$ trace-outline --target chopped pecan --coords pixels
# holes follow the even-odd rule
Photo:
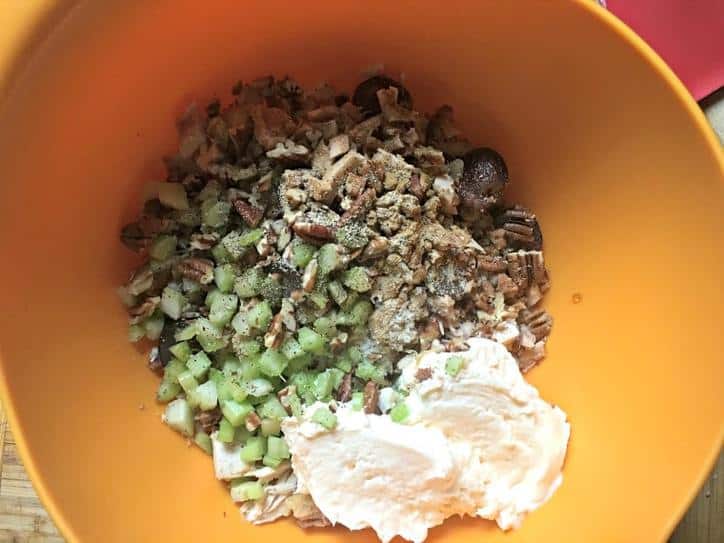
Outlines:
[[[283,321],[283,317],[281,313],[277,313],[272,319],[264,338],[264,346],[270,349],[278,349],[283,342],[285,333]]]
[[[363,393],[363,402],[364,412],[369,414],[373,414],[378,412],[378,400],[379,394],[378,385],[372,381],[368,381],[365,386]]]
[[[214,268],[214,262],[208,259],[198,258],[186,258],[179,262],[177,265],[178,272],[184,277],[195,281],[203,285],[210,284],[214,278],[213,272]]]
[[[203,250],[207,250],[212,248],[217,243],[219,239],[219,235],[215,233],[205,233],[197,232],[192,234],[190,240],[190,246],[192,249]]]
[[[322,528],[326,527],[331,526],[331,522],[320,512],[312,515],[301,517],[296,517],[297,524],[303,529],[312,528]]]
[[[537,340],[541,340],[547,337],[552,329],[553,319],[543,308],[536,308],[532,309],[525,309],[519,313],[518,322],[527,326],[535,336]]]
[[[545,344],[543,341],[539,341],[531,349],[520,349],[517,354],[519,368],[522,373],[524,373],[528,371],[538,364],[545,356]]]
[[[423,381],[431,378],[432,376],[432,369],[428,367],[424,367],[426,368],[420,368],[416,371],[415,378],[419,381]]]
[[[264,210],[249,204],[241,199],[235,199],[233,203],[234,208],[244,221],[248,225],[253,227],[257,226],[263,217]]]
[[[390,243],[388,238],[378,237],[371,240],[363,251],[358,260],[361,262],[378,258],[385,256],[388,250]]]
[[[195,416],[195,420],[200,426],[205,433],[210,434],[217,428],[222,416],[221,410],[217,407],[209,411],[202,411]]]
[[[254,134],[257,141],[262,145],[265,150],[273,149],[278,143],[282,143],[294,132],[295,124],[287,112],[279,108],[256,105],[249,110],[254,123]]]
[[[255,411],[251,411],[251,413],[245,417],[245,426],[248,431],[252,432],[256,430],[261,424],[261,419]]]
[[[508,263],[507,268],[508,274],[511,278],[518,286],[521,292],[525,292],[531,285],[535,284],[539,286],[543,293],[549,288],[549,281],[547,271],[543,259],[542,251],[521,251],[507,253],[507,259]]]
[[[328,226],[304,221],[296,221],[292,226],[292,230],[300,237],[305,240],[316,245],[320,245],[334,239],[334,232],[332,228]]]
[[[132,317],[131,324],[137,323],[150,316],[160,304],[160,297],[156,296],[146,298],[141,304],[128,309],[128,314]]]
[[[315,286],[318,272],[318,263],[315,257],[315,259],[310,260],[305,269],[302,280],[302,287],[303,291],[308,293],[313,291]]]
[[[349,136],[345,134],[340,134],[330,139],[329,144],[329,156],[332,160],[338,157],[343,155],[348,152],[350,147]]]
[[[154,280],[154,276],[149,266],[146,266],[135,271],[127,286],[128,293],[132,295],[137,296],[149,290],[153,286]]]
[[[341,402],[346,402],[351,399],[352,385],[352,377],[350,373],[346,373],[343,378],[339,388],[337,391],[337,400]]]
[[[535,215],[528,210],[520,206],[507,209],[499,215],[495,217],[495,225],[505,231],[506,240],[509,246],[514,249],[526,249],[539,251],[542,247],[543,243],[543,239],[541,230]]]
[[[375,201],[376,197],[376,191],[372,188],[368,188],[354,200],[351,206],[342,216],[339,223],[343,224],[352,220],[362,217],[372,205]]]
[[[508,275],[504,273],[497,274],[497,284],[498,288],[503,294],[506,300],[511,300],[518,296],[519,292],[518,286]]]
[[[309,190],[310,194],[313,199],[326,204],[330,204],[334,199],[341,184],[345,181],[347,174],[353,171],[363,164],[366,160],[364,156],[354,151],[349,151],[330,167],[321,179],[314,178],[310,181]]]
[[[345,347],[349,338],[349,336],[346,332],[342,332],[330,341],[330,349],[333,355],[339,354]]]

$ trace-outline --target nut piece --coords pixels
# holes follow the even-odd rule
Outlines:
[[[432,376],[432,369],[428,367],[424,368],[419,368],[416,372],[415,377],[418,381],[422,382],[423,381],[431,378]]]
[[[219,235],[215,233],[202,233],[198,232],[191,235],[190,242],[190,247],[194,249],[201,250],[207,250],[212,248],[217,243],[219,239]]]
[[[209,411],[202,411],[195,416],[195,420],[206,434],[211,434],[216,429],[222,417],[221,410],[217,407]]]
[[[543,239],[541,230],[535,215],[528,210],[520,206],[515,206],[504,211],[499,215],[495,217],[495,225],[503,229],[506,237],[507,245],[513,249],[526,249],[540,251],[543,245]]]
[[[364,387],[363,396],[363,400],[364,412],[369,414],[373,414],[378,412],[378,398],[379,396],[378,385],[372,381],[368,381]]]
[[[344,134],[340,134],[330,139],[329,146],[329,158],[334,159],[343,155],[349,151],[350,145],[349,139],[348,135]]]
[[[213,272],[215,266],[211,260],[199,258],[187,258],[178,263],[177,269],[183,277],[196,281],[203,285],[210,284],[214,278]]]
[[[128,312],[131,317],[131,324],[135,324],[150,316],[160,304],[160,296],[154,296],[145,299],[142,303],[136,306],[129,308]]]
[[[280,347],[284,339],[284,333],[283,316],[280,311],[272,319],[264,338],[264,344],[267,349],[276,349]]]
[[[248,226],[254,227],[258,225],[262,218],[264,213],[263,209],[253,206],[240,199],[235,199],[233,203],[234,208]]]
[[[508,181],[508,172],[506,164],[501,155],[491,148],[476,148],[463,156],[464,166],[462,177],[458,185],[458,192],[465,206],[476,209],[487,209],[498,203],[502,197],[502,193]]]
[[[352,383],[351,374],[347,372],[344,376],[337,392],[337,400],[340,402],[346,402],[351,399]]]
[[[299,236],[306,241],[317,245],[321,245],[329,241],[334,239],[334,232],[332,228],[328,226],[304,221],[297,221],[292,226],[292,230]]]
[[[302,288],[306,293],[312,292],[315,286],[318,272],[318,263],[316,258],[312,258],[306,266],[302,280]]]
[[[311,179],[309,188],[311,197],[315,200],[327,204],[331,204],[335,197],[341,184],[345,181],[347,174],[352,172],[360,166],[366,161],[365,157],[355,151],[350,151],[337,161],[324,175],[322,179],[315,178]]]
[[[408,90],[398,82],[388,77],[381,75],[371,77],[360,83],[355,90],[352,99],[353,104],[359,107],[366,116],[375,115],[381,112],[377,92],[382,89],[386,89],[392,87],[397,89],[398,97],[397,96],[398,103],[408,109],[413,108],[413,100]]]
[[[255,411],[251,411],[251,413],[246,417],[245,422],[245,426],[248,431],[252,432],[256,430],[261,424],[261,419]]]

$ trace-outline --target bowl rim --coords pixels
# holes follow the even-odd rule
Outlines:
[[[0,18],[3,27],[19,29],[6,45],[11,51],[0,58],[0,110],[21,77],[24,69],[38,51],[75,7],[85,0],[26,0],[26,11],[0,7]],[[714,162],[718,164],[724,181],[724,149],[701,109],[679,78],[657,53],[629,27],[599,3],[589,0],[573,0],[571,9],[581,9],[598,22],[614,31],[644,62],[651,66],[670,88],[702,137]],[[70,543],[81,543],[81,539],[57,498],[46,485],[27,442],[7,379],[4,358],[0,352],[0,397],[21,458],[40,500],[62,535]],[[666,541],[696,496],[716,461],[724,443],[724,422],[719,433],[719,439],[714,441],[689,490],[675,507],[674,512],[668,520],[662,535],[662,543]]]

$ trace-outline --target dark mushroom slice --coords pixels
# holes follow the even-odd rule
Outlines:
[[[495,227],[504,229],[507,245],[512,249],[541,250],[543,245],[543,235],[539,224],[535,215],[528,210],[520,206],[516,206],[511,208],[505,209],[495,216]]]
[[[388,77],[381,75],[377,75],[369,78],[358,85],[353,94],[352,101],[367,116],[371,116],[379,114],[381,110],[377,95],[378,90],[393,87],[398,88],[398,104],[408,109],[412,109],[413,103],[412,97],[407,89],[398,82]]]
[[[503,191],[508,182],[508,171],[504,160],[498,152],[489,148],[476,148],[465,154],[463,158],[464,167],[462,176],[457,188],[463,204],[468,207],[478,209],[488,209],[499,203],[502,198]]]

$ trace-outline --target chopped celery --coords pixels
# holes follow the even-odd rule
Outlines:
[[[164,182],[157,185],[158,197],[159,201],[165,206],[177,210],[181,210],[181,211],[189,209],[189,204],[185,188],[181,183]]]
[[[356,376],[366,381],[370,380],[380,384],[385,383],[385,373],[383,369],[373,365],[373,364],[366,360],[358,364],[355,373]]]
[[[209,435],[202,431],[198,431],[195,436],[194,441],[199,448],[200,448],[205,452],[210,455],[212,454],[212,443]]]
[[[445,370],[447,374],[454,377],[460,372],[465,363],[465,358],[456,355],[448,358],[445,364]]]
[[[181,373],[177,378],[178,382],[186,393],[188,393],[196,389],[199,385],[197,379],[192,375],[191,371],[188,370]]]
[[[201,204],[202,223],[213,228],[223,227],[228,222],[231,206],[228,202],[220,201],[206,200]]]
[[[304,351],[301,347],[297,340],[290,336],[282,345],[280,349],[281,353],[288,359],[293,359],[304,354]]]
[[[331,317],[323,316],[318,318],[314,321],[313,326],[314,330],[324,337],[325,339],[330,340],[336,336],[338,332],[335,326],[335,322]]]
[[[261,351],[261,345],[258,341],[252,340],[243,340],[234,342],[234,350],[238,357],[244,357],[252,355],[257,354]]]
[[[267,440],[259,435],[259,437],[250,437],[242,448],[240,454],[241,460],[247,463],[252,463],[256,461],[261,460],[266,452],[266,448]]]
[[[257,228],[255,229],[248,230],[240,234],[238,240],[238,244],[244,247],[249,247],[255,245],[264,235],[264,230],[261,228]]]
[[[145,337],[146,333],[144,326],[137,324],[133,324],[128,327],[128,340],[134,343],[139,341]]]
[[[187,370],[185,363],[178,359],[173,359],[168,362],[164,369],[164,379],[173,382],[177,382],[177,379],[180,374]]]
[[[358,267],[353,267],[343,273],[342,280],[345,286],[357,292],[368,292],[372,287],[372,283],[367,271],[364,267]]]
[[[218,391],[219,401],[232,400],[238,402],[242,402],[247,398],[248,394],[246,389],[233,380],[226,378],[218,386]]]
[[[286,371],[287,375],[292,375],[309,367],[313,361],[313,356],[309,353],[303,352],[303,354],[292,359],[288,363]]]
[[[234,438],[234,442],[239,443],[244,443],[254,434],[247,429],[245,425],[243,425],[235,429]]]
[[[217,288],[211,288],[213,289],[209,290],[205,298],[204,304],[209,308],[210,308],[216,299],[222,294],[220,290]]]
[[[221,409],[223,414],[235,428],[242,425],[247,415],[253,411],[253,407],[247,402],[237,402],[233,400],[227,400],[222,403]]]
[[[279,420],[286,418],[288,415],[285,408],[277,397],[273,395],[269,395],[267,399],[257,408],[258,415],[263,418]]]
[[[344,301],[340,306],[343,311],[349,311],[360,298],[360,294],[355,291],[349,291],[347,297]]]
[[[174,357],[184,362],[188,360],[191,355],[191,350],[189,344],[185,341],[177,343],[170,347],[169,350]]]
[[[405,402],[400,402],[393,407],[390,411],[390,416],[393,422],[401,423],[408,418],[409,414],[409,409]]]
[[[316,375],[313,386],[313,392],[316,399],[321,400],[329,399],[333,388],[333,381],[332,376],[327,370]]]
[[[206,353],[201,351],[190,357],[186,363],[186,365],[192,375],[197,379],[201,379],[206,373],[211,366],[211,361]]]
[[[224,243],[220,242],[212,248],[211,253],[215,261],[220,264],[225,264],[229,263],[233,260],[232,256],[223,244]]]
[[[340,358],[335,362],[335,367],[346,373],[350,372],[352,368],[352,362],[348,357],[344,356]]]
[[[238,301],[237,295],[231,294],[224,294],[220,293],[213,301],[210,308],[209,319],[214,326],[222,327],[229,323],[236,312]]]
[[[325,342],[321,335],[310,328],[306,327],[303,327],[298,330],[298,342],[304,351],[315,354],[319,354],[325,350]]]
[[[295,394],[291,394],[287,396],[286,401],[289,408],[291,410],[292,416],[297,417],[301,417],[303,412],[301,401],[299,397]]]
[[[351,399],[351,406],[354,411],[358,411],[362,410],[364,402],[364,396],[363,392],[353,392]]]
[[[350,312],[352,318],[353,324],[358,325],[362,325],[366,323],[372,313],[374,309],[371,303],[367,300],[360,300],[354,304]]]
[[[218,398],[216,384],[210,380],[198,386],[195,390],[194,394],[201,410],[206,411],[213,409],[217,406]]]
[[[326,407],[320,407],[316,409],[312,416],[311,420],[319,424],[329,431],[336,427],[337,423],[337,417]]]
[[[221,187],[218,181],[214,180],[210,180],[204,187],[200,192],[198,196],[199,200],[203,202],[210,200],[218,200],[221,194]]]
[[[195,321],[190,324],[184,328],[175,333],[174,338],[177,341],[185,341],[193,339],[196,336],[197,330],[196,322]]]
[[[268,380],[261,378],[256,378],[244,383],[244,388],[249,396],[260,398],[272,392],[273,386]]]
[[[221,364],[222,371],[225,375],[229,375],[234,372],[238,372],[241,366],[241,362],[238,358],[231,356],[226,356]]]
[[[213,367],[209,369],[208,379],[216,384],[217,390],[221,383],[225,378],[223,373],[217,369]]]
[[[259,369],[266,375],[273,377],[281,375],[285,368],[288,362],[285,356],[277,350],[267,349],[262,354],[259,363]]]
[[[249,355],[240,361],[239,373],[242,379],[249,381],[260,377],[261,373],[258,367],[258,364],[260,357],[259,355]]]
[[[283,438],[272,436],[267,437],[267,455],[275,458],[282,459],[288,459],[291,455],[286,442]]]
[[[239,335],[244,336],[248,336],[252,334],[252,329],[248,322],[246,314],[240,311],[233,318],[231,322],[232,327]]]
[[[254,500],[261,500],[264,496],[264,492],[262,484],[257,481],[241,481],[231,485],[230,492],[231,497],[234,502],[242,502]]]
[[[224,293],[228,293],[232,291],[236,277],[236,270],[234,266],[230,264],[223,264],[214,268],[214,281],[219,290]]]
[[[179,319],[183,310],[187,303],[185,296],[179,291],[168,286],[163,289],[160,305],[160,310],[172,319],[175,320]]]
[[[273,316],[271,308],[267,301],[261,301],[252,307],[247,314],[247,322],[254,328],[261,330],[265,330],[268,326]]]
[[[292,248],[292,258],[294,263],[298,268],[302,269],[306,267],[313,257],[316,251],[315,247],[309,244],[297,241],[294,244]]]
[[[163,403],[167,403],[174,399],[181,392],[181,388],[177,382],[164,379],[161,382],[157,391],[156,397],[158,402]]]
[[[281,464],[283,460],[279,458],[273,457],[268,454],[263,457],[262,461],[263,465],[268,467],[275,468]]]
[[[234,230],[230,232],[221,240],[221,244],[224,248],[232,261],[238,261],[249,251],[248,247],[240,243],[241,235],[239,231]]]
[[[320,248],[317,256],[318,266],[318,271],[320,275],[325,276],[337,269],[342,265],[342,260],[340,256],[339,248],[336,244],[330,243],[324,245]]]
[[[337,281],[330,281],[327,286],[327,289],[331,298],[337,305],[342,306],[347,298],[347,293],[341,283]]]
[[[175,253],[177,242],[176,236],[163,234],[156,237],[151,244],[148,251],[151,258],[161,261],[170,258]]]
[[[308,404],[314,402],[315,398],[314,391],[314,382],[316,375],[313,373],[305,371],[300,371],[291,377],[290,381],[296,388],[298,395]]]
[[[199,318],[195,320],[196,326],[196,339],[204,350],[208,352],[214,352],[226,346],[227,342],[223,337],[221,331],[207,319],[203,318]]]
[[[219,428],[217,436],[218,440],[224,443],[229,443],[233,442],[234,438],[235,432],[234,426],[230,423],[228,419],[222,417],[219,423]]]
[[[330,368],[324,371],[330,374],[331,378],[332,385],[335,391],[337,390],[341,384],[344,377],[344,372],[339,369],[335,368]]]
[[[279,420],[266,418],[261,421],[261,435],[266,436],[278,435],[281,431],[280,422]]]
[[[284,297],[284,288],[277,278],[270,276],[266,276],[262,282],[260,296],[266,300],[273,307],[279,307]]]
[[[326,308],[329,302],[329,300],[327,296],[321,292],[316,291],[309,294],[309,300],[313,302],[317,308],[322,310]]]
[[[150,317],[144,321],[144,327],[147,338],[152,341],[156,341],[160,338],[164,325],[164,318],[162,314],[154,315]]]
[[[194,436],[194,418],[192,409],[185,399],[177,399],[170,402],[167,406],[163,417],[163,421],[172,428],[181,433],[189,437]]]

